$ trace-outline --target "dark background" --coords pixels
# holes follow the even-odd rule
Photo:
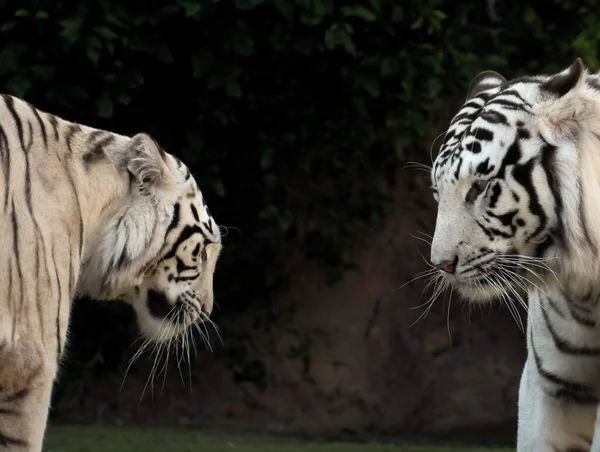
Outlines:
[[[402,285],[427,267],[421,258],[430,252],[417,231],[433,234],[435,214],[426,172],[402,167],[408,161],[430,164],[430,147],[463,98],[468,83],[479,70],[494,69],[507,77],[563,69],[579,55],[592,70],[597,67],[600,9],[597,1],[539,0],[371,0],[336,2],[329,0],[64,1],[0,0],[0,83],[3,91],[20,96],[42,109],[74,121],[128,135],[148,131],[168,151],[181,157],[191,167],[217,221],[224,229],[224,248],[216,275],[214,320],[224,341],[209,327],[210,352],[196,336],[197,349],[181,362],[178,356],[145,356],[136,361],[124,379],[127,362],[139,345],[132,311],[122,304],[77,300],[72,317],[69,354],[54,395],[53,422],[82,421],[195,424],[280,431],[401,433],[513,434],[518,380],[524,357],[524,338],[505,308],[468,309],[459,300],[439,298],[426,318],[411,326],[423,311],[419,297],[425,281]],[[155,363],[159,366],[153,381],[145,387]]]

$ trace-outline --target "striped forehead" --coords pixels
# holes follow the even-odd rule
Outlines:
[[[442,181],[451,182],[469,175],[489,176],[496,170],[514,138],[519,132],[523,117],[531,114],[531,104],[524,98],[519,89],[520,85],[489,89],[465,103],[461,109],[453,119],[445,135],[444,141],[434,163],[432,171],[432,177],[434,184]]]
[[[191,178],[182,194],[178,198],[175,204],[171,222],[165,235],[169,236],[173,230],[178,230],[193,227],[203,236],[204,243],[221,243],[220,230],[211,215],[207,204],[203,196],[194,179]]]

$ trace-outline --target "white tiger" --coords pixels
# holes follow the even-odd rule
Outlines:
[[[519,452],[551,451],[555,452],[600,450],[600,425],[595,426],[600,392],[600,77],[587,71],[578,58],[570,67],[554,75],[517,78],[509,81],[491,70],[481,73],[472,82],[466,101],[451,123],[431,172],[434,196],[438,203],[436,226],[431,248],[431,262],[462,296],[474,302],[485,302],[497,297],[514,303],[525,292],[528,300],[527,356],[519,391],[517,446]]]
[[[5,276],[0,279],[0,292],[6,294],[0,304],[0,450],[38,452],[42,449],[53,382],[65,345],[72,300],[76,294],[101,299],[121,299],[133,304],[142,333],[154,341],[169,341],[193,323],[208,320],[213,304],[213,275],[221,247],[220,233],[189,170],[181,161],[164,151],[146,134],[140,133],[132,138],[72,123],[37,109],[24,101],[8,95],[0,95],[0,238],[0,266]]]

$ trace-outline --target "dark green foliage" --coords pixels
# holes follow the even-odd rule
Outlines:
[[[329,281],[339,280],[343,270],[356,267],[347,258],[358,236],[382,222],[388,202],[380,189],[408,150],[430,139],[432,115],[449,95],[463,95],[469,82],[479,70],[493,69],[508,76],[567,67],[578,54],[593,69],[598,65],[596,45],[600,31],[600,9],[597,1],[541,0],[526,2],[458,0],[357,0],[353,2],[326,0],[210,0],[126,2],[113,0],[71,2],[0,0],[0,43],[0,80],[3,90],[25,98],[37,106],[73,120],[127,134],[145,131],[153,134],[166,149],[182,157],[194,171],[218,223],[230,228],[217,274],[217,314],[245,312],[253,300],[268,300],[269,291],[286,276],[285,258],[291,247],[322,261]],[[261,374],[260,366],[255,366],[241,373]],[[266,317],[259,320],[262,329],[274,323]]]

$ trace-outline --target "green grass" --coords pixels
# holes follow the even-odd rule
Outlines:
[[[380,442],[322,441],[291,438],[280,436],[215,432],[206,432],[198,429],[150,427],[82,426],[54,426],[49,429],[44,452],[192,452],[314,452],[318,451],[331,452],[447,452],[454,451],[477,452],[512,452],[511,448],[502,448],[467,446],[434,446],[421,443],[406,443],[398,441]]]

